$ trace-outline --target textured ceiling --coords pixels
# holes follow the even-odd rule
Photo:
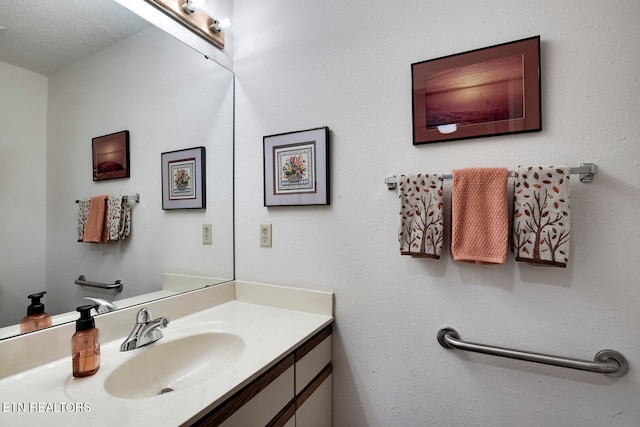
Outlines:
[[[0,61],[4,62],[48,76],[149,26],[147,22],[112,0],[0,0]]]

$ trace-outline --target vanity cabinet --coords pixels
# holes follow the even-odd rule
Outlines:
[[[332,425],[332,366],[331,325],[329,325],[284,357],[272,367],[235,393],[225,401],[195,421],[185,424],[197,426],[247,427],[327,427]]]

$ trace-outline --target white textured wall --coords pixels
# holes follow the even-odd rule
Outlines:
[[[640,195],[640,83],[640,3],[633,1],[482,1],[421,0],[389,1],[234,0],[234,69],[237,78],[236,119],[236,218],[237,278],[336,291],[336,323],[334,339],[334,426],[627,426],[640,425],[640,383],[639,237]],[[396,239],[398,222],[396,193],[386,190],[383,177],[404,172],[446,171],[461,167],[567,163],[596,162],[601,168],[593,184],[571,183],[572,233],[571,259],[567,269],[536,268],[509,260],[505,266],[478,266],[451,262],[449,255],[438,261],[400,257]],[[539,34],[542,38],[543,132],[418,146],[411,146],[411,63]],[[331,207],[264,208],[262,202],[262,136],[276,133],[326,125],[331,128]],[[614,348],[626,355],[632,366],[627,375],[617,380],[596,374],[444,350],[435,340],[436,331],[446,324],[454,327],[468,340],[591,359],[599,349]],[[259,248],[258,224],[273,223],[273,249]]]
[[[233,77],[230,73],[160,30],[151,27],[50,77],[47,161],[47,286],[50,307],[53,312],[74,310],[86,294],[111,299],[119,299],[159,289],[162,272],[228,278],[233,278],[233,195],[231,182],[232,164]],[[162,211],[161,182],[161,153],[205,145],[207,158],[207,209]],[[77,199],[102,194],[131,194],[140,193],[140,203],[133,206],[131,237],[124,242],[101,245],[78,243],[76,237]],[[130,131],[130,178],[92,182],[91,138],[127,129]],[[76,286],[73,282],[82,273],[88,280],[107,283],[120,279],[126,284],[121,294]],[[202,245],[201,225],[213,224],[213,245]]]
[[[26,308],[29,303],[28,294],[45,290],[45,218],[46,196],[45,190],[46,166],[47,77],[4,63],[0,61],[0,325],[18,323],[26,313]]]

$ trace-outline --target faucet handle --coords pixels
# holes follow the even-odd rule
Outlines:
[[[151,319],[151,311],[146,308],[141,308],[137,314],[137,320],[136,320],[138,324],[148,324]]]

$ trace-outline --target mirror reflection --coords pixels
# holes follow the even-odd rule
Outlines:
[[[166,281],[163,289],[163,273],[210,277],[201,286],[234,279],[233,232],[233,73],[153,26],[111,0],[29,0],[0,3],[0,47],[0,174],[0,316],[0,339],[17,333],[30,304],[29,295],[47,291],[40,299],[45,311],[53,315],[54,325],[77,318],[76,307],[88,303],[87,296],[120,308],[185,290]],[[162,210],[161,153],[205,146],[206,209]],[[78,200],[100,195],[132,195],[139,194],[139,203],[128,201],[131,208],[131,230],[128,239],[110,243],[78,243]],[[130,177],[93,182],[92,138],[128,130]],[[76,285],[81,274],[86,281],[110,284],[121,281],[122,291]],[[14,31],[41,33],[40,45],[22,33],[17,39]],[[211,233],[211,244],[203,244],[203,227]],[[44,60],[45,52],[53,53],[53,60]],[[71,55],[63,46],[71,46]]]

